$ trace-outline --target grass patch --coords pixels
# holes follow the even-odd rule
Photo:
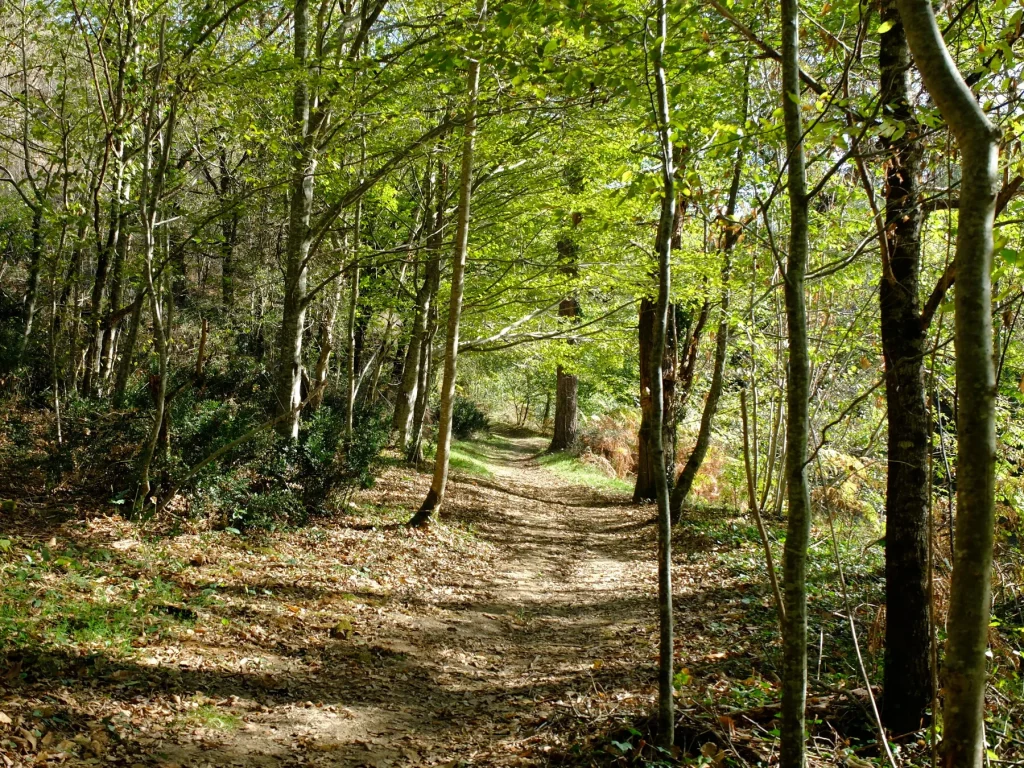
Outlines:
[[[486,479],[494,479],[494,474],[487,463],[489,459],[470,443],[459,441],[452,443],[450,457],[450,466],[471,475]]]
[[[596,469],[582,462],[574,456],[566,452],[542,453],[537,458],[539,464],[566,481],[600,490],[623,492],[631,492],[633,488],[632,484],[620,479],[606,476]]]
[[[176,626],[194,624],[196,612],[185,605],[187,597],[174,582],[148,571],[145,563],[132,557],[122,559],[109,550],[73,547],[51,548],[33,543],[14,540],[8,543],[0,558],[0,652],[31,648],[35,649],[74,646],[112,651],[118,654],[129,653],[134,640],[146,636],[159,636]],[[145,557],[152,563],[157,553],[133,554],[137,557]],[[176,563],[163,562],[169,568]]]
[[[480,451],[478,447],[471,442],[454,440],[451,445],[449,457],[449,467],[465,474],[485,479],[494,479],[494,474],[489,467],[490,457]],[[425,451],[425,458],[432,462],[436,457],[436,446],[429,446]]]
[[[221,710],[213,704],[202,704],[183,718],[184,725],[227,731],[237,730],[243,721],[240,717]]]

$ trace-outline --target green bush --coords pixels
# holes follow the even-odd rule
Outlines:
[[[473,400],[460,396],[456,396],[454,403],[452,422],[453,435],[461,439],[468,439],[478,432],[488,432],[490,428],[489,420]]]
[[[346,500],[355,489],[371,487],[380,466],[382,452],[389,438],[389,419],[385,410],[378,406],[361,409],[355,415],[352,445],[344,445],[345,424],[344,411],[334,405],[324,405],[304,420],[298,443],[282,439],[271,430],[265,431],[239,449],[237,454],[206,470],[194,494],[193,513],[217,520],[223,525],[240,530],[267,529],[304,524],[310,516],[322,513],[335,499]],[[207,411],[212,422],[224,418],[214,407]],[[207,434],[205,424],[195,435]]]

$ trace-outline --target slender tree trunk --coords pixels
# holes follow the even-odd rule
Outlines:
[[[276,379],[278,413],[283,416],[276,427],[279,434],[291,440],[298,439],[301,414],[297,407],[301,400],[303,327],[305,318],[309,250],[311,246],[310,222],[312,211],[316,162],[315,142],[309,131],[310,96],[308,83],[304,75],[307,66],[309,13],[308,0],[294,0],[294,58],[299,71],[293,94],[293,132],[297,145],[293,158],[289,203],[289,222],[285,253],[285,283],[283,316],[278,338],[278,357]]]
[[[43,208],[41,204],[33,210],[31,228],[31,240],[29,256],[29,271],[24,304],[24,313],[23,330],[16,357],[16,364],[20,362],[21,358],[29,343],[33,329],[37,307],[43,246]]]
[[[661,468],[665,467],[663,365],[665,355],[669,308],[671,303],[671,257],[673,228],[676,210],[675,177],[666,73],[663,59],[668,30],[667,0],[657,0],[657,36],[652,53],[656,85],[656,119],[663,190],[657,240],[658,270],[658,293],[653,325],[654,330],[650,361],[651,377],[651,438],[658,512],[659,649],[657,741],[662,748],[672,748],[674,741],[674,685],[673,674],[674,654],[672,606],[670,492],[668,476]]]
[[[480,60],[472,58],[469,65],[468,82],[468,98],[461,161],[458,216],[454,251],[444,370],[441,394],[441,409],[433,481],[427,496],[420,508],[409,522],[411,526],[425,526],[443,503],[448,477],[455,390],[456,370],[465,270],[468,248],[472,186],[472,171],[480,74]],[[477,0],[477,23],[482,26],[486,11],[486,0]]]
[[[240,214],[236,206],[221,222],[222,239],[221,246],[221,282],[222,304],[225,309],[229,311],[234,308],[235,301],[236,271],[234,260],[238,237],[238,228],[240,220]],[[230,197],[234,191],[235,183],[228,161],[227,151],[222,149],[219,159],[220,189],[220,196],[222,201]]]
[[[411,429],[406,449],[406,458],[408,462],[418,466],[423,463],[422,442],[422,428],[433,380],[433,341],[437,327],[437,313],[436,306],[431,312],[425,336],[420,350],[419,373],[419,380],[417,386],[417,396],[413,413]]]
[[[784,551],[783,578],[785,617],[783,649],[780,768],[803,768],[805,763],[805,718],[807,649],[806,644],[807,622],[806,566],[811,517],[806,470],[809,427],[809,389],[810,375],[804,283],[809,250],[808,231],[809,203],[806,181],[802,118],[800,110],[799,17],[799,0],[781,0],[782,39],[782,94],[787,152],[790,235],[784,287],[789,350],[787,388],[787,446],[785,464],[788,507],[788,525]]]
[[[723,256],[722,281],[721,319],[718,327],[711,385],[704,407],[696,443],[673,488],[670,509],[673,525],[679,522],[682,510],[697,474],[702,465],[709,447],[713,420],[717,412],[722,393],[729,338],[729,321],[731,254],[741,235],[741,226],[735,219],[744,154],[741,146],[736,156],[725,214],[725,228],[720,241],[720,250]],[[742,114],[740,124],[745,124],[748,109],[749,87],[749,66],[744,87]]]
[[[678,391],[676,411],[680,418],[684,416],[689,397],[692,392],[694,379],[700,346],[707,323],[710,318],[712,303],[709,299],[704,299],[695,321],[687,334],[687,340],[684,346],[684,356],[679,375]]]
[[[904,135],[888,142],[889,155],[886,159],[884,260],[880,284],[881,334],[885,371],[888,432],[886,514],[886,627],[883,714],[884,725],[898,735],[919,730],[933,699],[927,555],[929,510],[928,460],[929,428],[925,397],[924,358],[926,340],[919,299],[921,209],[918,203],[918,180],[921,158],[919,128],[909,101],[909,71],[911,64],[905,33],[894,0],[884,3],[880,19],[891,27],[881,35],[879,61],[881,99],[886,116],[901,122],[906,128]]]
[[[124,276],[128,245],[127,222],[127,212],[122,210],[121,219],[117,226],[117,234],[114,250],[114,259],[111,271],[111,281],[105,316],[103,323],[103,335],[101,347],[98,386],[105,389],[113,367],[113,360],[120,321],[115,319],[115,313],[119,313],[124,290]]]
[[[113,194],[110,206],[108,231],[104,242],[97,230],[98,249],[95,275],[92,289],[88,331],[88,350],[86,354],[86,365],[83,380],[83,389],[87,394],[96,395],[100,387],[99,376],[105,332],[103,321],[103,298],[106,291],[111,261],[120,235],[118,227],[122,220],[121,213],[125,185],[124,178],[124,164],[118,160],[115,173]],[[123,144],[118,144],[119,150],[123,153]],[[114,157],[119,157],[117,148]]]
[[[357,330],[359,294],[360,290],[360,268],[357,260],[352,269],[348,314],[347,363],[346,440],[351,441],[353,435],[359,365],[358,352],[358,344],[359,340]],[[359,228],[357,224],[355,237],[356,241],[355,253],[358,260]],[[361,218],[357,215],[357,221]]]
[[[707,398],[705,402],[700,426],[695,444],[673,488],[670,507],[672,523],[676,524],[681,520],[682,508],[686,501],[695,479],[709,449],[713,419],[717,412],[723,388],[725,366],[727,355],[729,334],[728,305],[728,292],[726,291],[722,304],[723,316],[718,326],[712,378]]]
[[[990,123],[950,57],[928,0],[897,0],[909,45],[927,90],[955,136],[961,153],[961,179],[956,250],[955,341],[958,406],[957,534],[948,616],[944,678],[943,763],[950,768],[980,768],[983,764],[984,740],[984,704],[994,527],[995,410],[996,385],[993,358],[991,311],[991,281],[993,226],[997,194],[998,130]]]
[[[419,394],[424,344],[428,343],[428,327],[440,281],[440,253],[443,237],[444,213],[447,197],[447,165],[441,163],[431,186],[436,192],[436,202],[430,234],[427,239],[428,259],[422,284],[417,292],[415,315],[400,388],[396,400],[393,427],[397,431],[396,444],[404,450],[408,448],[413,428],[414,414]]]
[[[325,314],[320,323],[318,342],[319,352],[310,394],[308,398],[307,406],[311,412],[315,412],[322,404],[328,376],[330,361],[334,346],[334,335],[338,312],[342,297],[343,280],[340,275],[335,278],[335,285],[333,294],[329,299]]]
[[[126,338],[121,345],[121,357],[118,365],[112,397],[114,405],[119,408],[123,406],[129,380],[134,369],[135,348],[147,291],[144,289],[139,291],[134,302]]]
[[[152,99],[145,122],[142,177],[140,191],[139,215],[143,225],[143,241],[144,275],[149,295],[154,344],[158,357],[158,374],[152,386],[154,405],[154,420],[140,456],[139,471],[139,486],[133,510],[137,515],[145,508],[152,490],[150,475],[151,465],[161,432],[165,427],[165,412],[169,366],[170,313],[173,309],[173,301],[168,303],[168,312],[165,316],[160,293],[156,287],[157,276],[154,267],[154,262],[159,204],[163,194],[163,185],[176,123],[176,101],[172,100],[164,119],[158,119],[160,86],[163,78],[164,49],[164,31],[160,31],[160,60],[153,77]],[[154,157],[154,143],[160,153]],[[162,123],[159,131],[156,126]]]

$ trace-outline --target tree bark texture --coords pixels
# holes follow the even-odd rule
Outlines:
[[[789,252],[787,258],[784,291],[789,352],[787,374],[787,447],[785,461],[788,519],[783,568],[785,615],[782,674],[780,768],[803,768],[805,763],[805,716],[807,673],[807,617],[806,562],[810,534],[811,512],[806,472],[809,425],[809,395],[810,375],[804,283],[809,251],[808,228],[809,204],[806,180],[802,119],[800,109],[799,0],[781,0],[782,43],[782,93],[788,166],[788,193],[790,208]]]
[[[637,476],[633,496],[633,503],[656,501],[655,470],[650,438],[652,410],[651,379],[650,362],[653,354],[654,328],[656,317],[655,304],[645,297],[640,304],[638,328],[641,423],[639,431]],[[666,349],[662,364],[663,418],[663,441],[665,448],[665,464],[662,470],[669,478],[674,479],[675,467],[674,435],[676,394],[675,363],[675,333],[666,332]],[[670,330],[675,330],[670,306],[669,322]]]
[[[921,319],[919,292],[922,211],[918,202],[921,153],[918,125],[909,102],[910,49],[893,0],[883,6],[881,20],[892,25],[881,37],[879,60],[880,74],[880,97],[886,117],[902,122],[907,131],[899,138],[887,142],[885,198],[885,235],[882,276],[880,283],[881,336],[885,371],[888,437],[886,512],[886,623],[883,714],[884,725],[897,735],[919,730],[933,696],[928,576],[929,483],[928,478],[929,427],[925,396],[924,361],[927,329]]]

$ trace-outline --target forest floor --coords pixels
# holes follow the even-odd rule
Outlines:
[[[653,508],[630,506],[627,493],[596,473],[545,465],[546,438],[508,430],[459,447],[460,460],[440,520],[423,531],[401,525],[427,492],[429,475],[395,465],[342,514],[296,530],[242,536],[225,531],[150,532],[110,515],[62,516],[42,503],[19,505],[17,515],[0,516],[0,554],[5,565],[0,637],[8,651],[0,660],[0,765],[233,766],[505,766],[622,764],[659,759],[645,739],[654,700],[657,638]],[[720,513],[677,534],[675,571],[680,749],[718,767],[726,759],[767,763],[775,749],[778,651],[772,606],[751,527]],[[858,695],[832,689],[810,704],[836,711],[845,695],[857,711],[832,718],[819,755],[832,761],[845,738],[833,726],[847,716],[863,730]]]

